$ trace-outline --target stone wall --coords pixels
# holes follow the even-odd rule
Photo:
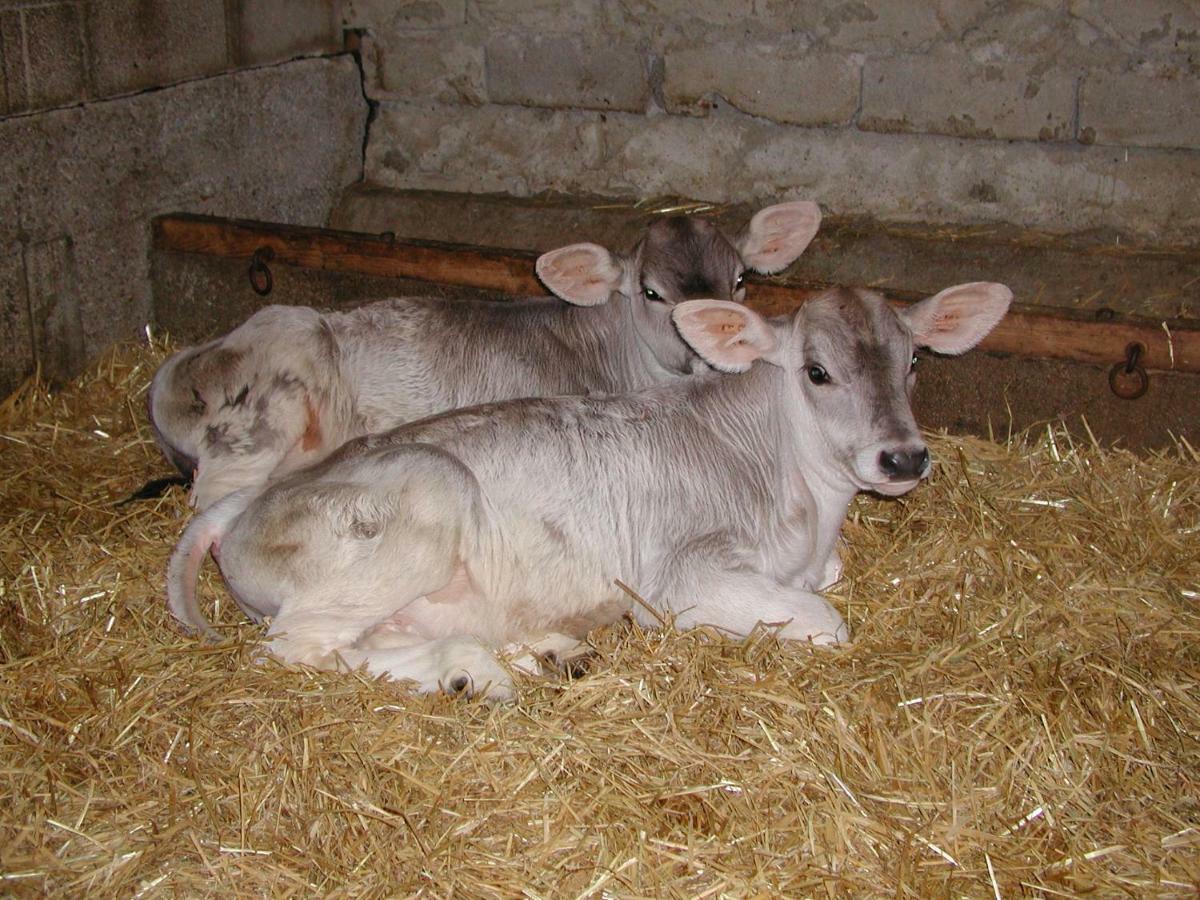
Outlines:
[[[1200,209],[1200,9],[1193,0],[631,0],[612,4],[580,0],[345,0],[342,24],[363,30],[367,94],[382,105],[367,148],[366,179],[380,186],[526,195],[549,190],[627,197],[671,194],[721,202],[812,196],[832,212],[898,221],[1007,223],[1065,233],[1099,229],[1155,242],[1194,242]]]
[[[137,334],[150,320],[149,240],[151,218],[159,213],[186,211],[324,225],[341,189],[360,177],[367,110],[358,65],[342,48],[342,32],[336,6],[319,0],[171,0],[52,2],[0,0],[0,397],[38,366],[51,378],[70,376],[113,341]]]

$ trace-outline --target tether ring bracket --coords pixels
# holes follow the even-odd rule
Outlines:
[[[1133,342],[1126,347],[1126,358],[1112,367],[1109,373],[1109,385],[1114,394],[1122,399],[1133,400],[1140,398],[1147,392],[1149,385],[1149,376],[1140,361],[1146,349],[1141,343]]]
[[[263,246],[255,250],[248,271],[249,282],[253,290],[261,296],[267,296],[273,290],[273,277],[270,269],[267,264],[274,259],[274,250],[268,246]]]

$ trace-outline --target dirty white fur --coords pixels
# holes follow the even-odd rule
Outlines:
[[[537,262],[538,275],[559,298],[531,298],[509,302],[398,297],[345,313],[322,314],[303,307],[267,307],[222,339],[175,354],[156,373],[149,396],[150,421],[163,452],[185,474],[194,475],[192,501],[201,511],[223,495],[319,461],[350,437],[377,432],[445,410],[515,397],[622,392],[676,379],[704,366],[676,333],[669,319],[674,304],[695,296],[742,300],[745,270],[776,271],[793,262],[814,236],[821,218],[816,204],[798,201],[765,208],[755,215],[741,236],[732,241],[707,220],[680,217],[653,222],[630,256],[618,256],[595,244],[574,244],[543,255]]]
[[[860,489],[900,494],[928,472],[927,455],[909,406],[913,344],[959,351],[976,343],[1006,311],[1012,294],[1001,285],[973,284],[949,289],[900,314],[870,291],[835,291],[809,302],[793,315],[765,321],[739,304],[709,300],[682,303],[673,315],[684,338],[716,368],[752,357],[744,374],[709,373],[619,397],[523,400],[455,412],[351,442],[317,467],[280,479],[247,503],[219,504],[190,525],[176,556],[192,559],[216,539],[222,573],[242,608],[271,617],[269,649],[286,660],[331,667],[336,661],[421,684],[489,683],[498,698],[513,689],[490,653],[480,651],[558,634],[573,640],[628,611],[648,625],[655,613],[634,605],[615,583],[619,578],[682,628],[705,624],[742,636],[761,623],[778,624],[781,637],[827,644],[847,640],[846,623],[819,594],[837,567],[835,547],[848,503]],[[197,629],[193,566],[172,561],[171,608]],[[900,451],[918,460],[908,472],[889,473],[881,460]],[[815,380],[814,365],[830,377]]]

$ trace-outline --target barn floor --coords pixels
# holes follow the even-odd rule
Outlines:
[[[1006,446],[973,438],[933,437],[934,478],[901,501],[860,498],[845,531],[846,578],[830,594],[851,625],[853,645],[825,653],[781,644],[765,633],[738,644],[709,634],[615,628],[593,635],[597,656],[591,674],[572,682],[524,680],[515,705],[414,696],[397,684],[248,662],[259,630],[239,622],[209,565],[203,588],[231,640],[205,647],[174,630],[162,602],[166,558],[189,513],[180,489],[157,501],[119,504],[136,487],[167,472],[143,425],[144,390],[163,347],[125,348],[78,382],[52,394],[31,387],[0,408],[0,605],[0,893],[18,896],[362,895],[464,897],[937,896],[1194,895],[1200,883],[1200,461],[1189,446],[1142,457],[1074,442],[1065,432],[1043,429]]]

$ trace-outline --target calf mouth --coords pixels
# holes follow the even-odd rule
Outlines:
[[[896,481],[887,481],[869,484],[868,489],[872,492],[886,496],[893,497],[902,495],[908,492],[917,486],[920,482],[922,478],[915,478]]]
[[[852,469],[860,489],[891,497],[902,495],[913,489],[931,473],[932,465],[928,449],[923,443],[911,443],[906,445],[884,444],[866,448],[855,457]]]
[[[193,477],[199,461],[175,447],[165,438],[157,425],[153,412],[153,397],[152,392],[148,392],[146,398],[146,408],[147,418],[156,444],[166,458],[189,483]]]
[[[151,425],[156,443],[166,458],[179,472],[182,476],[190,482],[195,473],[198,463],[195,458],[177,449],[167,441],[151,420]]]

